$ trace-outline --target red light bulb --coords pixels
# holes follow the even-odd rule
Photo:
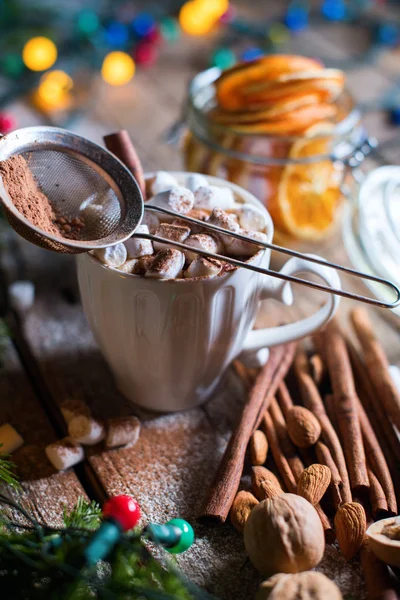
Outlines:
[[[127,531],[135,527],[138,523],[141,517],[140,505],[131,496],[125,495],[118,495],[107,500],[103,506],[102,513],[105,518],[112,518],[119,524],[123,531]]]

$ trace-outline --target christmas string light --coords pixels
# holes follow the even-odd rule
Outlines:
[[[39,36],[28,40],[24,46],[22,53],[22,58],[25,66],[34,71],[43,71],[52,67],[56,61],[58,53],[57,48],[53,41],[48,38]]]
[[[129,82],[133,77],[135,73],[135,63],[131,56],[125,52],[119,51],[113,51],[105,56],[101,69],[101,73],[103,80],[113,86],[120,86]]]

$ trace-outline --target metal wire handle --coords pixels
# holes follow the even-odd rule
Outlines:
[[[353,269],[327,261],[325,259],[303,253],[267,242],[258,241],[238,233],[227,230],[220,227],[161,207],[145,204],[145,210],[162,213],[216,232],[268,249],[343,272],[361,279],[365,279],[379,283],[388,287],[396,294],[396,300],[390,304],[370,297],[327,286],[304,279],[256,266],[244,261],[192,247],[182,243],[150,234],[136,233],[131,237],[143,238],[177,247],[198,254],[207,258],[212,258],[224,261],[232,265],[301,285],[343,297],[380,307],[392,309],[400,305],[400,289],[392,282],[382,278],[357,271]]]

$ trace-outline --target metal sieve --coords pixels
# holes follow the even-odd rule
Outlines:
[[[142,219],[143,213],[143,199],[136,180],[124,164],[106,149],[82,137],[68,131],[52,127],[45,126],[24,128],[0,137],[0,162],[16,155],[21,155],[26,160],[39,188],[46,196],[56,214],[70,220],[78,218],[82,219],[83,225],[75,239],[68,239],[60,235],[55,236],[35,226],[16,209],[0,177],[0,197],[8,220],[15,231],[29,241],[44,248],[63,253],[80,253],[122,242],[130,237]]]

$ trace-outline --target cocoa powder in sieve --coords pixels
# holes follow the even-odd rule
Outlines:
[[[2,177],[4,185],[16,209],[35,226],[52,235],[60,235],[60,231],[55,223],[56,215],[49,202],[48,198],[40,191],[26,160],[20,155],[16,155],[0,163],[0,174]]]
[[[56,214],[48,198],[39,188],[30,169],[27,161],[20,155],[16,155],[0,163],[0,174],[2,177],[4,185],[14,205],[21,214],[35,226],[49,234],[57,236],[61,236],[68,239],[77,239],[80,231],[84,225],[83,221],[79,218],[69,219],[65,216]]]

